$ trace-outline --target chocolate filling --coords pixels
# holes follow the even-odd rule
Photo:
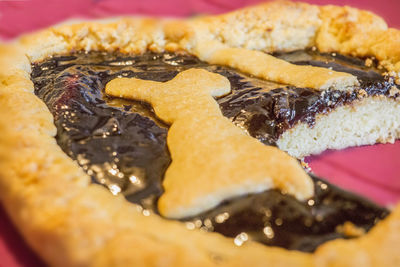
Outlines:
[[[136,56],[95,52],[89,53],[78,52],[67,56],[58,56],[33,65],[32,79],[35,85],[35,92],[47,105],[54,116],[56,126],[58,130],[57,140],[62,149],[72,158],[76,160],[95,182],[107,186],[113,194],[123,193],[129,201],[140,204],[143,208],[157,213],[156,202],[162,191],[162,177],[170,162],[170,158],[166,144],[167,126],[156,118],[150,106],[145,103],[107,97],[103,92],[105,84],[116,77],[133,77],[164,82],[171,79],[179,72],[189,68],[203,68],[226,76],[231,81],[232,93],[217,100],[222,112],[236,124],[264,143],[274,145],[281,134],[300,121],[313,125],[317,114],[324,114],[341,105],[350,104],[363,94],[395,97],[388,92],[394,84],[390,79],[381,75],[376,69],[363,67],[362,62],[341,56],[323,55],[308,50],[292,53],[275,55],[298,64],[304,64],[331,68],[335,70],[349,72],[358,77],[362,87],[350,93],[332,90],[323,93],[313,89],[288,86],[253,78],[226,67],[209,65],[190,55],[168,53],[158,54],[148,53]],[[270,245],[305,251],[313,251],[323,242],[336,238],[348,236],[337,229],[345,222],[351,222],[360,229],[367,231],[378,221],[386,216],[388,211],[360,197],[339,189],[313,176],[316,192],[315,197],[304,203],[273,190],[229,200],[212,210],[184,220],[188,228],[201,228],[208,231],[215,231],[233,238],[238,245],[247,240],[254,240]]]

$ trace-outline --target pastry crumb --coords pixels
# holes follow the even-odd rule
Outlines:
[[[363,89],[360,89],[358,92],[357,96],[359,99],[363,98],[368,97],[368,93]]]
[[[394,96],[399,94],[400,92],[400,91],[396,86],[392,86],[389,91],[389,95],[393,97]]]
[[[365,66],[367,67],[371,67],[373,64],[373,60],[371,58],[367,58],[365,61]]]
[[[350,221],[346,221],[345,223],[336,227],[336,232],[344,235],[347,237],[359,237],[365,234],[365,230],[362,228],[355,225],[351,222]]]

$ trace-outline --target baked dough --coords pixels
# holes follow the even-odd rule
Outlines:
[[[181,218],[190,217],[215,207],[224,200],[251,193],[256,193],[275,188],[290,194],[303,201],[313,196],[314,186],[310,178],[295,159],[276,147],[266,146],[254,138],[247,135],[227,118],[223,116],[216,102],[213,98],[230,93],[230,84],[227,78],[219,74],[211,73],[201,69],[190,69],[180,73],[170,81],[162,83],[131,78],[117,78],[109,82],[105,89],[106,93],[113,96],[145,101],[153,105],[156,115],[163,120],[171,124],[167,140],[172,162],[166,172],[163,182],[164,193],[158,201],[158,208],[161,214],[168,218]]]
[[[201,59],[211,64],[223,65],[231,67],[259,78],[284,84],[292,85],[298,87],[325,90],[333,88],[339,90],[347,90],[351,91],[355,86],[359,85],[357,78],[351,74],[339,72],[324,68],[311,66],[301,66],[293,64],[260,51],[256,51],[242,48],[232,48],[215,41],[209,42],[204,41],[198,44],[194,50],[195,55]]]
[[[368,234],[356,239],[327,242],[311,254],[264,246],[249,241],[237,248],[231,240],[217,234],[187,230],[182,223],[165,220],[154,214],[144,214],[140,208],[128,202],[121,196],[114,196],[103,187],[90,183],[90,178],[58,146],[54,138],[56,132],[52,117],[45,104],[34,95],[32,83],[29,78],[30,64],[55,54],[62,54],[74,50],[120,51],[126,53],[141,53],[147,50],[158,52],[184,50],[191,52],[202,39],[220,42],[232,48],[243,48],[268,52],[302,49],[314,46],[323,52],[334,51],[355,56],[372,56],[394,76],[398,77],[400,72],[400,31],[388,28],[382,19],[368,12],[346,7],[325,6],[321,7],[300,3],[274,2],[240,10],[225,15],[205,17],[182,21],[130,18],[62,25],[28,35],[12,43],[0,45],[0,175],[0,198],[9,215],[29,244],[49,265],[62,266],[242,266],[363,266],[400,266],[400,256],[398,250],[400,235],[400,205],[396,206],[390,216],[375,226]]]

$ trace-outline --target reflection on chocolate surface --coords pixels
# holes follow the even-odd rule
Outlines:
[[[340,189],[324,181],[312,176],[315,186],[315,196],[305,204],[288,195],[283,195],[278,191],[272,190],[259,194],[254,194],[225,202],[216,208],[188,220],[189,228],[197,227],[209,231],[215,231],[234,238],[238,242],[242,233],[246,233],[246,240],[254,240],[266,244],[304,251],[314,251],[321,243],[337,238],[349,238],[342,233],[337,231],[339,227],[347,221],[367,231],[380,219],[385,217],[389,212],[353,194]]]
[[[55,57],[33,66],[32,76],[37,94],[48,106],[54,117],[58,131],[57,140],[64,151],[81,165],[94,181],[108,187],[113,194],[123,193],[128,200],[156,212],[156,200],[162,194],[161,180],[170,160],[166,142],[167,126],[156,118],[148,104],[106,97],[103,93],[105,83],[116,77],[131,77],[159,81],[167,81],[183,70],[196,67],[219,73],[227,77],[232,84],[232,93],[217,100],[223,113],[239,126],[264,143],[273,145],[282,133],[300,121],[313,125],[317,114],[326,113],[338,106],[351,103],[362,95],[383,95],[394,97],[399,95],[390,95],[390,88],[395,84],[374,69],[364,67],[361,61],[340,56],[324,55],[309,51],[278,55],[297,64],[309,64],[349,72],[358,77],[362,87],[351,93],[336,91],[321,92],[313,89],[290,87],[250,77],[225,67],[209,65],[192,56],[167,53],[161,54],[149,53],[139,56],[99,53],[77,53],[67,56]],[[248,240],[254,240],[270,245],[312,252],[322,242],[344,236],[335,229],[348,220],[365,230],[369,230],[377,221],[387,215],[388,211],[352,194],[345,192],[314,177],[317,195],[304,204],[291,197],[272,190],[227,201],[215,209],[186,220],[187,227],[215,231],[234,238],[234,242],[239,245]]]

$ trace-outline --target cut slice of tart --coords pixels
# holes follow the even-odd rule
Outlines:
[[[399,136],[400,114],[398,76],[400,67],[399,32],[387,29],[385,22],[371,13],[345,7],[318,7],[300,3],[276,2],[241,10],[225,15],[177,21],[129,18],[105,22],[89,22],[54,27],[22,38],[13,44],[5,44],[0,47],[0,123],[2,131],[0,138],[0,195],[6,209],[30,245],[51,265],[60,266],[160,265],[165,266],[241,266],[248,264],[259,266],[319,266],[398,265],[400,261],[396,248],[399,243],[400,208],[389,210],[352,193],[344,191],[304,170],[296,159],[328,149],[392,141]]]

